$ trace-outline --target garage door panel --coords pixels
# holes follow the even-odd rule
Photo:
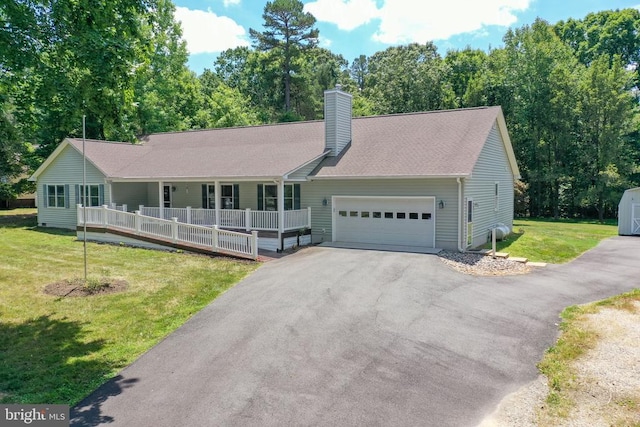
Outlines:
[[[349,242],[433,247],[435,227],[434,208],[434,198],[357,198],[337,198],[334,205],[335,210],[336,241]]]

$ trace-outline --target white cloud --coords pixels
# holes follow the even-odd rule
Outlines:
[[[417,7],[415,0],[386,0],[380,11],[381,22],[378,31],[374,36],[375,40],[388,44],[415,42],[425,42],[431,40],[445,40],[454,35],[477,31],[488,25],[509,26],[515,23],[517,19],[514,12],[527,10],[532,0],[461,0],[425,1]]]
[[[232,5],[239,5],[241,2],[241,0],[223,0],[223,3],[225,7],[228,7]]]
[[[317,20],[336,24],[339,29],[349,31],[367,23],[378,16],[378,11],[375,0],[316,0],[316,1],[305,4],[305,10],[315,16]]]
[[[321,47],[329,49],[332,44],[333,43],[331,39],[326,38],[320,35],[319,37],[318,44]]]
[[[445,40],[454,35],[478,31],[487,25],[509,26],[518,21],[515,12],[526,10],[534,0],[423,0],[419,2],[415,0],[384,0],[383,2],[374,0],[315,0],[305,5],[305,10],[313,14],[319,21],[333,23],[343,30],[350,31],[375,19],[379,20],[378,31],[373,35],[374,40],[387,44],[422,42],[433,40]]]
[[[186,42],[190,54],[208,53],[221,52],[227,49],[242,46],[248,46],[249,44],[245,38],[246,32],[244,28],[228,17],[223,16],[219,16],[210,11],[192,10],[182,7],[176,7],[175,15],[175,19],[181,22],[183,34],[183,38]]]

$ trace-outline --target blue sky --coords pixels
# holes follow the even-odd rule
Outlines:
[[[590,12],[633,7],[640,8],[640,0],[383,0],[303,0],[305,10],[311,12],[317,19],[317,27],[320,32],[320,45],[337,54],[341,54],[350,62],[360,54],[371,55],[390,46],[414,42],[423,43],[432,39],[443,55],[450,49],[461,49],[467,46],[483,49],[502,46],[502,37],[507,29],[529,24],[539,17],[551,23],[570,18],[582,18]],[[213,68],[213,63],[218,53],[229,48],[250,44],[249,28],[262,30],[262,15],[266,0],[174,0],[176,7],[176,19],[182,23],[183,35],[190,53],[189,67],[199,74],[206,68]]]

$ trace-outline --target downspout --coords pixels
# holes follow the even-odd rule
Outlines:
[[[462,240],[461,242],[462,234],[463,220],[462,216],[463,210],[462,185],[461,178],[457,177],[456,179],[458,186],[458,235],[457,239],[458,243],[457,244],[459,252],[465,252],[467,248],[462,248]]]

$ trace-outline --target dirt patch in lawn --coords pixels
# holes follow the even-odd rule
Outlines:
[[[45,294],[62,297],[85,297],[89,296],[111,294],[125,291],[129,285],[125,280],[119,279],[102,278],[100,279],[90,279],[86,282],[82,279],[77,278],[75,279],[67,279],[48,284],[43,291]]]

